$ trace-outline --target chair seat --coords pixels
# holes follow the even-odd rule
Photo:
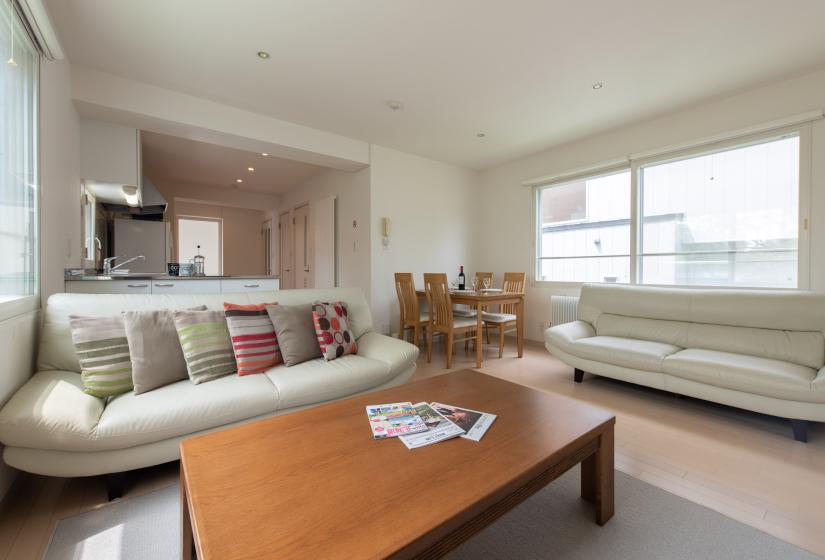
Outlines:
[[[477,325],[477,319],[473,317],[474,318],[468,317],[460,317],[454,316],[454,328],[462,328],[469,327]]]
[[[429,316],[428,312],[421,312],[420,314],[419,321],[422,322],[429,322]]]
[[[454,317],[476,317],[477,313],[475,309],[454,309],[453,312]]]
[[[514,322],[517,320],[517,316],[513,314],[503,313],[497,313],[483,312],[482,317],[483,321],[490,323],[503,323]]]
[[[650,341],[608,336],[594,336],[586,338],[581,338],[567,345],[566,351],[578,357],[606,363],[610,363],[624,367],[662,373],[662,362],[668,356],[683,349],[673,345]]]

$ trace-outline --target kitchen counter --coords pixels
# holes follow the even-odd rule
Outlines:
[[[93,274],[70,276],[65,279],[65,291],[69,293],[148,294],[224,293],[233,293],[274,291],[279,290],[279,276],[269,275],[210,276],[194,277],[187,277],[133,273],[128,275],[101,275]]]

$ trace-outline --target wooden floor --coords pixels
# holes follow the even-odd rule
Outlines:
[[[613,410],[617,414],[616,439],[616,463],[617,469],[825,557],[825,425],[812,425],[808,444],[793,442],[788,422],[589,375],[581,385],[572,383],[572,370],[548,354],[540,344],[527,343],[523,360],[514,357],[513,341],[508,341],[504,359],[496,359],[497,349],[485,348],[484,372],[542,390],[560,393]],[[58,479],[22,474],[0,507],[0,559],[40,559],[58,519],[106,505],[104,482],[100,478]],[[176,462],[136,472],[123,499],[175,483],[178,476]],[[445,373],[443,349],[437,345],[432,365],[420,358],[416,379]],[[475,364],[474,354],[457,345],[454,369],[472,368]],[[617,515],[621,515],[621,504],[617,503]]]

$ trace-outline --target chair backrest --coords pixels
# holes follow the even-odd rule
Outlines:
[[[447,274],[443,273],[424,273],[424,280],[425,288],[429,310],[430,323],[436,326],[447,327],[452,327],[453,323],[453,313],[451,300],[448,283]]]
[[[477,288],[480,289],[484,287],[484,280],[487,279],[489,280],[489,287],[492,287],[493,276],[493,272],[476,272],[475,277],[477,280]]]
[[[405,323],[408,321],[418,321],[420,316],[420,309],[417,295],[415,290],[413,277],[412,273],[395,273],[395,283],[400,309],[401,321]]]
[[[502,286],[503,292],[516,293],[524,293],[526,280],[526,273],[522,272],[505,272]],[[516,304],[505,304],[501,306],[501,312],[503,313],[516,314]]]

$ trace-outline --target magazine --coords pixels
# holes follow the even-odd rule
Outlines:
[[[428,427],[409,402],[367,405],[366,410],[374,438],[379,439],[394,437],[406,434],[413,434],[427,431]]]
[[[414,409],[423,420],[428,428],[428,431],[415,434],[406,435],[402,435],[398,438],[406,445],[408,449],[414,449],[456,437],[464,434],[464,430],[434,410],[426,401],[413,405]]]
[[[464,430],[465,434],[460,437],[478,442],[484,435],[496,418],[496,415],[434,402],[430,404],[437,412]]]

